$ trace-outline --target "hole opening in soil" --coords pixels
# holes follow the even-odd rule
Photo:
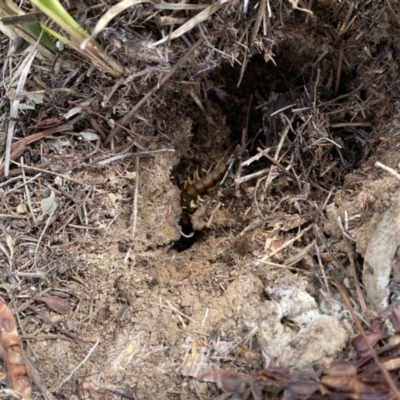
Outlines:
[[[294,45],[287,43],[280,47],[273,61],[266,62],[261,54],[251,57],[239,86],[242,66],[225,64],[210,73],[203,83],[205,101],[210,111],[210,120],[205,123],[203,114],[197,113],[197,119],[193,118],[193,133],[188,154],[183,157],[172,173],[172,177],[184,193],[184,183],[194,176],[194,170],[202,178],[212,171],[211,165],[217,164],[228,147],[234,142],[240,143],[245,139],[248,156],[254,156],[260,149],[269,149],[272,158],[285,129],[288,131],[281,150],[285,155],[281,162],[282,166],[293,171],[292,175],[304,182],[318,183],[317,187],[330,191],[332,186],[341,187],[346,176],[370,156],[372,128],[367,113],[365,121],[353,123],[351,112],[346,111],[346,107],[351,103],[351,98],[347,96],[352,87],[349,83],[357,78],[355,70],[344,70],[338,88],[331,85],[330,89],[315,90],[317,70],[309,63],[308,53],[300,54]],[[298,109],[307,111],[315,108],[315,102],[334,102],[333,114],[341,112],[340,123],[331,123],[327,118],[325,126],[313,128],[306,119],[307,114],[293,111]],[[173,247],[178,251],[184,251],[191,247],[199,237],[190,220],[183,230],[187,237],[183,236]],[[271,160],[262,157],[246,168],[245,175],[271,167]],[[203,140],[211,131],[216,131],[215,143]],[[209,121],[216,121],[225,126],[225,132],[220,134],[220,125]],[[320,77],[322,86],[328,77],[327,73]],[[231,189],[229,197],[236,196]],[[296,187],[290,181],[288,187]],[[330,68],[330,76],[335,76]]]

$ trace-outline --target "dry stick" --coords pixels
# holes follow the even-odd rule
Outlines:
[[[400,174],[398,172],[391,168],[379,162],[377,162],[376,161],[375,166],[381,168],[389,173],[397,179],[400,180]]]
[[[33,222],[34,222],[35,225],[37,222],[36,218],[34,214],[29,191],[25,174],[24,167],[24,159],[21,155],[20,161],[21,159],[21,164],[22,168],[21,169],[23,180],[24,183],[23,183],[26,195],[27,202]]]
[[[246,150],[246,146],[248,138],[248,131],[250,115],[250,111],[253,97],[251,94],[247,110],[246,123],[246,124],[242,131],[241,143],[241,147]],[[235,185],[235,189],[236,197],[239,198],[241,197],[240,189],[240,185],[238,181],[241,176],[243,168],[242,157],[243,159],[243,157],[239,155],[239,164],[234,181]]]
[[[321,260],[319,248],[315,240],[313,243],[315,247],[316,254],[317,256],[318,262],[321,272],[323,279],[329,298],[329,302],[331,310],[332,315],[336,314],[333,307],[332,299],[333,299],[329,286],[327,277]]]
[[[54,397],[43,383],[41,377],[41,376],[38,371],[35,367],[29,360],[25,360],[25,363],[28,365],[29,369],[29,374],[33,382],[38,389],[39,389],[45,400],[55,400],[55,397]]]
[[[286,170],[286,168],[278,161],[274,158],[269,155],[265,152],[264,153],[263,149],[258,148],[258,149],[263,155],[265,157],[273,164],[277,167],[278,167],[281,172],[285,175],[292,179],[292,180],[297,181],[297,179],[295,175]]]
[[[342,42],[339,51],[338,65],[337,68],[336,79],[334,91],[334,97],[336,97],[338,93],[339,89],[340,82],[341,78],[342,67],[343,63],[344,49],[344,42]]]
[[[15,191],[17,191],[21,188],[32,182],[42,175],[41,172],[30,179],[28,180],[24,179],[24,183],[14,186],[13,188],[8,191],[7,190],[7,195]],[[24,171],[25,169],[25,165],[24,168],[21,168],[21,173],[23,169]],[[9,180],[6,182],[4,183],[10,182],[10,180]],[[0,187],[2,186],[4,185],[0,185]],[[24,178],[23,175],[22,177]],[[19,178],[18,179],[19,181]]]
[[[281,170],[281,172],[295,181],[299,180],[292,174],[286,170],[284,166],[275,159],[270,156],[261,149],[259,149],[265,157]],[[320,186],[320,185],[309,179],[308,182],[310,185],[318,189],[327,193],[331,193],[329,191]],[[304,182],[301,179],[300,182]]]
[[[136,236],[135,235],[137,223],[138,205],[138,201],[139,181],[139,157],[137,157],[136,160],[136,169],[136,180],[135,185],[134,200],[133,205],[132,226],[132,237]]]
[[[251,174],[249,174],[239,178],[235,178],[235,185],[237,184],[239,185],[243,183],[258,177],[262,176],[266,174],[270,171],[270,168],[266,168],[266,169],[261,170]],[[239,164],[241,165],[242,168],[243,166],[243,164]]]
[[[1,184],[0,183],[0,188],[1,186],[5,186],[14,181],[19,181],[22,176],[22,169],[20,168],[16,168],[9,171],[9,177],[13,177],[6,181]],[[37,167],[42,168],[48,167],[50,164],[50,162],[48,162],[44,163],[36,164]],[[26,165],[24,167],[25,173],[29,173],[32,172],[31,167]],[[39,174],[35,177],[39,176],[42,174]]]
[[[92,354],[96,349],[100,342],[100,339],[97,339],[97,340],[90,350],[89,351],[85,358],[72,370],[68,377],[63,380],[57,387],[55,391],[56,392],[58,392],[63,385],[70,380],[77,370],[83,366],[88,360]]]
[[[81,182],[68,176],[64,174],[59,173],[41,168],[35,167],[29,166],[31,167],[25,166],[25,169],[29,169],[33,171],[37,171],[52,175],[58,176],[64,179],[64,180],[73,182],[82,186],[88,186],[88,184]],[[15,165],[20,166],[22,165],[14,161],[14,163]]]
[[[267,0],[261,0],[259,4],[259,8],[257,14],[253,29],[250,42],[249,48],[250,50],[254,43],[259,29],[263,18],[264,18],[267,4]]]
[[[59,340],[72,341],[71,339],[61,335],[54,335],[50,334],[44,335],[28,334],[24,334],[20,335],[21,340],[35,340],[39,341],[52,340]]]
[[[16,301],[12,300],[13,310],[14,308],[13,312],[12,312],[17,322],[22,333],[25,334],[25,330],[21,320],[19,314],[16,310],[15,302]],[[29,365],[28,364],[29,359],[26,353],[24,347],[23,349],[22,344],[21,342],[22,360],[25,365]],[[33,349],[30,342],[26,343],[35,359],[39,358]],[[26,371],[28,374],[29,380],[31,386],[33,380],[30,371],[28,367]]]
[[[243,63],[241,68],[240,75],[237,86],[239,87],[242,81],[248,62],[250,58],[249,54],[252,47],[253,46],[262,21],[265,17],[265,11],[267,7],[267,0],[260,0],[259,7],[257,13],[256,19],[254,25],[248,45],[245,49],[243,60]],[[270,18],[270,7],[268,1],[268,15]],[[248,30],[244,29],[247,35]],[[241,42],[242,37],[239,41]],[[274,62],[272,58],[271,56],[272,61]]]
[[[270,254],[265,256],[261,258],[261,261],[267,261],[273,257],[276,254],[283,250],[290,245],[298,240],[308,231],[315,225],[312,224],[306,228],[299,234],[295,237],[284,243],[283,245],[276,249]]]
[[[400,393],[393,380],[387,370],[380,362],[375,350],[369,341],[368,337],[363,328],[355,312],[347,295],[346,291],[342,285],[339,281],[336,276],[333,275],[333,279],[344,301],[344,302],[350,313],[354,322],[370,352],[370,353],[379,369],[392,390],[394,395],[400,400]]]
[[[346,252],[348,256],[349,262],[350,260],[350,270],[353,277],[357,295],[360,306],[363,313],[367,312],[367,308],[364,297],[362,293],[361,287],[356,268],[353,255],[353,247],[350,246],[348,242],[346,242]]]
[[[57,208],[58,207],[53,207],[52,211],[51,212],[48,217],[44,228],[40,236],[35,249],[33,263],[34,261],[34,267],[36,267],[37,255],[40,245],[45,233],[50,225],[53,221],[52,220],[54,214]],[[53,203],[53,206],[56,204],[58,203]]]
[[[314,84],[314,89],[313,104],[313,108],[315,114],[317,111],[317,105],[316,107],[317,99],[317,89],[319,84],[320,78],[320,68],[318,68],[317,71],[317,75],[316,80]]]
[[[175,152],[175,150],[173,149],[157,149],[159,150],[144,151],[132,153],[123,154],[119,154],[115,156],[104,159],[100,161],[96,162],[96,164],[101,165],[106,165],[112,163],[112,162],[121,160],[132,157],[139,156],[137,157],[152,155],[152,154],[170,152]]]
[[[206,224],[206,228],[210,228],[213,221],[215,215],[218,211],[222,205],[222,203],[220,202],[218,202],[214,209],[211,211],[210,216]]]
[[[243,57],[243,62],[241,68],[239,79],[237,85],[238,88],[240,86],[244,76],[244,74],[246,70],[248,62],[250,58],[249,54],[250,52],[249,47],[245,46],[244,45],[245,49]],[[247,41],[247,29],[244,29],[244,32],[246,36],[246,43]],[[244,37],[244,36],[245,35],[241,36]]]
[[[48,317],[35,307],[31,305],[30,304],[27,308],[38,315],[47,323],[55,328],[68,337],[75,340],[83,343],[88,342],[71,332],[61,327],[61,326],[54,322]]]
[[[291,117],[290,122],[284,114],[281,114],[284,116],[288,123],[286,127],[285,127],[283,131],[275,153],[274,158],[271,157],[266,155],[262,150],[258,149],[258,150],[262,152],[264,156],[269,159],[269,160],[275,164],[279,162],[276,160],[278,159],[281,149],[290,129],[295,118],[295,114]],[[270,168],[267,178],[266,185],[268,185],[264,187],[264,190],[266,190],[272,179],[272,168]],[[284,173],[286,176],[286,173],[291,174],[280,164],[279,168],[283,171],[284,169]],[[254,192],[254,198],[256,198],[256,189]],[[294,181],[297,181],[297,178],[294,178]],[[293,178],[292,174],[290,177]],[[270,160],[275,160],[273,161]],[[257,184],[256,187],[257,189]]]
[[[326,125],[327,127],[332,128],[354,127],[372,127],[372,124],[368,122],[346,122],[344,123],[335,123]]]
[[[22,219],[26,219],[26,217],[22,215],[14,214],[0,214],[0,218],[5,218]]]
[[[238,181],[240,178],[243,170],[242,159],[243,158],[240,154],[238,157],[239,163],[235,176],[234,182],[235,188],[235,195],[237,198],[241,198],[240,185]],[[247,135],[247,125],[242,131],[242,148],[246,149],[245,148]]]
[[[156,93],[161,86],[175,73],[177,69],[184,65],[197,48],[200,46],[204,39],[200,38],[199,40],[192,45],[187,52],[175,65],[161,80],[161,81],[148,92],[125,116],[118,121],[118,125],[125,125],[134,115],[138,111],[142,105],[144,105],[151,96]],[[104,143],[106,145],[110,143],[119,132],[122,129],[117,125],[112,131]]]
[[[183,317],[192,322],[194,322],[194,320],[190,317],[177,309],[176,307],[172,305],[170,301],[166,300],[166,302],[167,306],[164,308],[168,308],[175,312],[179,315]],[[160,299],[160,303],[162,301],[161,297]],[[161,304],[162,306],[162,303]]]

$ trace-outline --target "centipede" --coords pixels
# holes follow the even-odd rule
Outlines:
[[[199,177],[193,181],[187,180],[181,192],[181,205],[182,209],[181,222],[182,230],[181,232],[184,237],[190,237],[194,234],[192,226],[190,215],[194,212],[195,208],[192,203],[200,196],[207,193],[210,190],[217,186],[222,180],[229,168],[229,161],[238,146],[238,143],[234,143],[230,147],[222,159],[213,170],[203,177]]]

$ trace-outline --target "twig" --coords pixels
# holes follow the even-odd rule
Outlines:
[[[211,210],[210,216],[206,224],[206,228],[210,228],[215,214],[220,208],[222,204],[223,203],[219,202],[217,204],[212,211]]]
[[[304,182],[303,180],[299,180],[296,176],[287,171],[286,168],[275,159],[267,154],[265,151],[266,150],[258,149],[262,154],[264,156],[272,163],[277,167],[278,167],[281,172],[285,175],[292,179],[292,180],[300,182]],[[309,182],[310,185],[318,189],[327,193],[329,193],[329,191],[322,187],[321,186],[310,179],[308,179],[307,183]]]
[[[27,184],[32,182],[42,175],[41,173],[38,174],[28,180],[25,179],[25,175],[26,174],[19,176],[23,178],[24,182],[24,183],[14,186],[13,188],[7,191],[7,195],[8,195],[13,192],[18,190],[22,187],[27,186]],[[23,169],[24,171],[25,169],[25,165],[22,169],[21,167],[21,173]],[[8,183],[12,180],[8,180],[7,183]],[[22,165],[21,163],[20,165]]]
[[[101,165],[106,165],[111,163],[115,161],[118,161],[123,159],[132,157],[136,156],[140,157],[142,156],[146,156],[159,153],[170,152],[175,152],[175,150],[173,149],[158,149],[160,150],[145,151],[132,153],[124,154],[119,154],[100,161],[96,162],[96,164]]]
[[[267,0],[261,0],[259,4],[259,6],[257,14],[252,33],[249,48],[251,48],[252,47],[254,43],[259,29],[262,21],[265,15],[265,11],[267,4]]]
[[[136,160],[136,180],[135,185],[134,200],[133,204],[132,225],[132,237],[134,237],[136,230],[137,221],[138,205],[138,201],[139,181],[139,157],[137,157]]]
[[[180,311],[174,306],[173,306],[169,300],[165,300],[167,301],[165,302],[167,306],[164,308],[168,308],[174,312],[192,322],[194,322],[194,320],[192,318]],[[160,302],[162,307],[162,301],[160,297]]]
[[[239,178],[235,178],[235,186],[236,184],[240,185],[240,184],[250,180],[264,175],[269,172],[270,168],[265,168],[267,169],[260,170],[254,173],[250,174],[244,176]]]
[[[26,219],[26,217],[22,215],[14,214],[0,214],[0,218],[5,218],[22,219]]]
[[[344,237],[345,237],[353,242],[356,242],[356,240],[354,239],[346,232],[341,219],[340,215],[338,215],[337,214],[336,219],[337,224],[341,231]]]
[[[285,167],[278,161],[274,158],[270,156],[261,149],[259,147],[257,150],[261,152],[269,161],[277,167],[278,167],[281,172],[285,175],[292,179],[292,180],[296,181],[298,180],[295,175],[294,175],[287,171]]]
[[[150,97],[158,91],[165,83],[177,70],[179,68],[184,65],[189,58],[199,46],[200,46],[204,39],[202,36],[198,41],[193,44],[186,53],[175,65],[161,80],[161,81],[148,92],[125,116],[118,121],[118,125],[125,125],[135,114],[147,101]],[[112,131],[104,143],[106,145],[110,143],[118,133],[122,129],[117,125]]]
[[[346,243],[346,249],[345,249],[348,256],[348,258],[350,262],[350,271],[353,277],[357,295],[360,307],[363,313],[367,312],[367,307],[365,301],[361,288],[360,281],[358,275],[356,266],[354,261],[353,252],[353,247],[348,244],[350,243]]]
[[[339,55],[337,69],[336,76],[336,80],[334,90],[334,97],[336,97],[338,93],[341,77],[342,68],[344,52],[344,42],[342,42],[339,51]]]
[[[161,44],[172,40],[177,38],[181,36],[185,33],[192,29],[197,25],[204,21],[208,20],[212,14],[213,14],[221,8],[223,4],[227,3],[227,0],[218,0],[196,15],[184,24],[178,28],[169,35],[156,42],[148,46],[151,47],[155,47]]]
[[[34,266],[36,266],[37,255],[39,248],[40,244],[47,229],[52,221],[52,218],[57,208],[56,206],[54,207],[53,207],[51,212],[47,219],[45,226],[40,236],[35,249],[34,258]],[[54,204],[56,204],[55,202]]]
[[[55,328],[68,337],[77,341],[85,343],[87,341],[67,330],[63,328],[56,323],[54,322],[48,317],[40,311],[40,310],[33,306],[29,305],[27,308],[38,315],[47,323]]]
[[[379,162],[377,162],[376,161],[375,166],[380,168],[384,170],[389,173],[397,179],[400,180],[400,174],[398,172],[391,168]]]
[[[372,127],[372,124],[369,122],[345,122],[341,123],[337,123],[327,124],[326,126],[330,128],[334,128],[353,127]]]
[[[52,175],[58,176],[64,179],[64,180],[73,182],[83,186],[90,186],[86,184],[70,177],[64,174],[59,173],[41,168],[29,166],[31,167],[28,168],[34,171],[37,171]],[[21,166],[21,164],[17,162],[14,162],[15,165],[20,166]],[[28,169],[27,165],[26,167],[25,165],[25,169]]]
[[[314,240],[314,244],[319,265],[323,279],[329,298],[330,310],[332,314],[333,316],[334,314],[334,310],[332,300],[333,299],[329,286],[327,277],[321,260],[319,248],[316,242]]]
[[[260,259],[262,260],[260,261],[267,261],[273,257],[273,256],[286,248],[291,244],[295,242],[300,239],[303,235],[313,227],[313,224],[312,224],[306,228],[299,234],[295,237],[284,243],[283,245],[276,249],[268,255],[266,255]]]
[[[26,179],[24,168],[24,160],[22,156],[21,157],[21,169],[24,185],[26,196],[27,202],[30,212],[32,219],[36,225],[37,221],[33,211],[30,194]]]
[[[11,178],[4,182],[0,183],[0,187],[3,187],[9,185],[10,183],[19,181],[22,177],[22,175],[18,175],[20,176],[15,176]],[[20,185],[20,187],[22,186],[24,185]]]
[[[85,358],[74,368],[71,372],[57,387],[55,391],[56,392],[58,392],[63,385],[70,380],[77,370],[83,366],[85,364],[96,349],[100,342],[100,338],[98,338],[94,345],[92,347],[89,351]]]

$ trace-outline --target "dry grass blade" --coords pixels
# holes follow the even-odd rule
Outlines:
[[[109,23],[112,19],[122,12],[128,8],[138,4],[144,3],[148,3],[155,4],[155,0],[123,0],[110,8],[100,19],[97,23],[90,37],[83,41],[81,45],[82,50],[85,49],[89,41],[95,38]]]
[[[91,36],[82,43],[81,48],[84,49],[89,41],[97,36],[110,22],[114,18],[128,8],[140,4],[144,3],[148,3],[152,4],[155,9],[174,10],[193,10],[204,9],[209,5],[203,4],[171,4],[163,2],[159,3],[154,0],[123,0],[110,8],[100,19],[97,23],[93,31]]]
[[[300,1],[301,0],[289,0],[289,1],[292,5],[293,9],[297,9],[297,10],[305,12],[311,14],[309,15],[313,15],[313,12],[311,10],[300,7],[298,5]]]
[[[10,122],[8,128],[6,145],[4,165],[4,175],[7,177],[9,173],[9,168],[11,157],[11,146],[15,127],[18,115],[20,100],[16,99],[12,101],[10,113]],[[17,74],[20,78],[16,90],[16,94],[22,93],[31,66],[34,59],[36,55],[36,50],[32,49],[22,64],[21,63],[20,69]]]
[[[183,25],[174,31],[169,35],[158,41],[150,45],[150,47],[154,47],[166,42],[170,40],[173,40],[181,36],[202,22],[208,19],[217,11],[228,1],[226,0],[218,0],[216,3],[211,5],[207,8],[199,13]]]
[[[261,0],[257,14],[256,20],[254,24],[253,31],[251,37],[250,48],[254,43],[259,29],[263,18],[264,18],[265,14],[265,10],[267,5],[267,0]]]

